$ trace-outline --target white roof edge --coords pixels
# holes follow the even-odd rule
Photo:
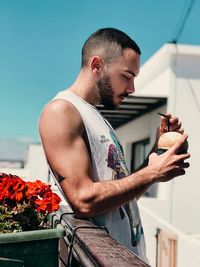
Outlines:
[[[150,82],[154,79],[154,77],[158,76],[164,71],[171,66],[171,58],[175,55],[181,55],[200,56],[200,46],[195,45],[177,44],[170,43],[166,43],[142,65],[138,78],[136,78],[135,82],[138,92]]]
[[[158,61],[161,59],[165,59],[165,58],[176,54],[176,53],[184,55],[200,55],[200,46],[195,45],[177,44],[170,43],[166,43],[143,64],[141,69],[145,68],[148,64],[152,64],[153,62],[151,61]]]
[[[168,43],[170,44],[165,44],[169,46],[177,47],[178,53],[184,55],[200,55],[200,45],[183,44],[172,44]],[[174,52],[176,51],[175,49]]]

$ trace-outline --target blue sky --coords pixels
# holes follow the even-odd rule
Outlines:
[[[38,119],[43,106],[59,91],[68,87],[73,81],[80,70],[81,48],[86,38],[93,32],[99,28],[106,27],[113,27],[121,29],[131,36],[139,45],[142,51],[142,64],[165,43],[172,40],[175,36],[180,19],[190,1],[186,0],[103,0],[99,1],[93,0],[4,0],[0,0],[0,92],[1,97],[0,112],[1,116],[0,122],[1,128],[0,139],[10,139],[39,141],[38,128]],[[200,45],[200,0],[196,0],[187,21],[183,32],[178,43]]]

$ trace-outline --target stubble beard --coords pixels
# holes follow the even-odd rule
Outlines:
[[[98,80],[97,84],[99,89],[99,93],[101,98],[101,102],[106,108],[111,109],[117,109],[118,107],[114,102],[114,93],[113,88],[111,82],[111,80],[109,76],[105,74],[105,75]]]

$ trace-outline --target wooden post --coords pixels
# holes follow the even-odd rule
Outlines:
[[[174,234],[170,232],[160,229],[158,229],[157,236],[157,263],[156,267],[177,267],[177,236]]]

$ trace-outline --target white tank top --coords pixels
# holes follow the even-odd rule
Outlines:
[[[94,182],[99,181],[105,181],[123,178],[129,174],[124,157],[122,149],[115,132],[107,120],[102,117],[102,116],[96,108],[68,90],[66,90],[57,94],[54,99],[62,99],[71,103],[77,110],[81,116],[86,130],[89,146],[92,164],[92,178]],[[136,201],[134,200],[128,204],[119,208],[117,208],[105,214],[96,216],[92,218],[95,224],[99,226],[105,226],[108,230],[110,235],[144,260],[147,262],[144,236],[139,213]]]

